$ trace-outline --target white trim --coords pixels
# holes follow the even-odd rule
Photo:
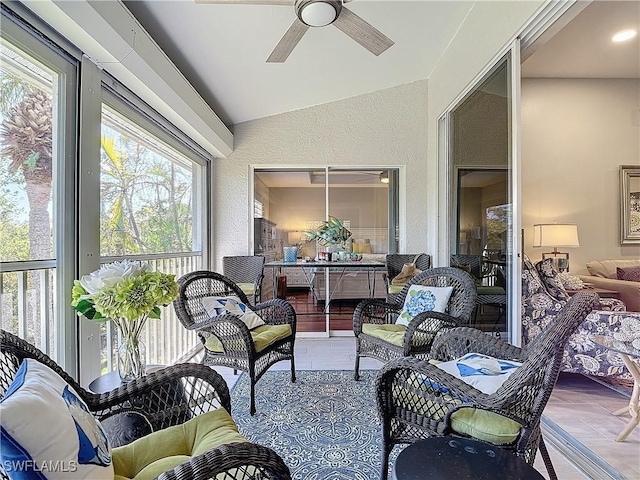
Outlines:
[[[511,46],[511,59],[510,86],[511,110],[510,114],[511,120],[509,124],[511,128],[511,146],[510,150],[511,158],[508,166],[511,170],[511,187],[510,191],[512,208],[510,248],[511,256],[511,262],[509,266],[507,303],[511,307],[507,319],[507,331],[508,341],[517,346],[521,345],[522,332],[521,311],[522,295],[522,261],[523,255],[521,239],[521,140],[520,130],[521,126],[521,76],[520,41],[516,37]]]

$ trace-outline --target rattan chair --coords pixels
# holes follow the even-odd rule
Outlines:
[[[557,478],[540,432],[540,419],[557,379],[565,346],[569,337],[597,304],[598,296],[594,293],[581,293],[575,295],[554,321],[525,348],[518,348],[490,334],[464,327],[449,329],[436,338],[432,345],[430,359],[442,361],[454,360],[473,352],[523,363],[494,394],[485,394],[461,380],[450,375],[429,362],[411,358],[393,360],[384,366],[377,375],[375,384],[378,412],[382,423],[383,445],[382,480],[386,479],[389,455],[394,445],[410,443],[431,436],[454,435],[464,436],[456,428],[456,413],[468,407],[499,414],[489,419],[489,425],[504,417],[516,421],[515,440],[498,446],[507,449],[532,464],[539,448],[550,478]]]
[[[217,372],[205,366],[193,363],[173,365],[123,385],[119,388],[103,394],[95,394],[84,389],[49,357],[29,343],[2,329],[0,336],[0,393],[3,398],[23,359],[34,359],[55,371],[73,388],[87,405],[91,413],[101,421],[111,444],[124,445],[123,438],[128,432],[122,432],[121,427],[110,429],[108,419],[113,419],[119,414],[133,413],[146,419],[145,423],[154,431],[181,424],[190,419],[217,408],[223,408],[231,413],[231,401],[227,384]],[[269,448],[249,442],[226,444],[208,451],[161,474],[158,478],[163,480],[176,479],[209,479],[213,478],[238,479],[273,479],[286,480],[291,479],[289,469],[278,454]]]
[[[252,302],[255,305],[261,301],[262,283],[264,276],[264,269],[265,257],[261,255],[255,255],[253,256],[227,256],[223,257],[223,274],[237,284]]]
[[[386,288],[386,296],[387,302],[392,303],[394,302],[401,289],[399,289],[390,282],[400,273],[405,263],[415,263],[417,269],[424,271],[431,268],[431,259],[430,255],[423,253],[418,254],[387,254],[385,258],[386,270],[383,274],[383,278]]]
[[[359,380],[359,369],[360,357],[372,357],[384,362],[403,356],[426,357],[436,336],[442,329],[466,325],[469,321],[476,304],[476,291],[473,279],[467,272],[451,267],[440,267],[426,270],[414,277],[395,298],[394,304],[380,299],[365,299],[357,305],[353,318],[353,328],[356,339],[355,379]],[[405,330],[393,324],[402,310],[405,298],[411,285],[419,285],[439,287],[454,287],[445,313],[431,311],[422,313],[414,317]],[[403,341],[394,343],[389,340],[389,329],[397,336],[399,331]],[[375,325],[379,328],[370,328],[365,325]]]
[[[201,363],[210,366],[224,366],[249,373],[251,384],[251,415],[255,414],[255,384],[272,364],[284,360],[291,360],[291,381],[295,382],[294,346],[296,331],[296,312],[286,300],[274,299],[251,306],[246,296],[237,284],[222,274],[210,271],[196,271],[185,275],[178,279],[179,289],[179,296],[173,303],[178,318],[185,328],[196,331],[204,346],[204,356]],[[256,312],[267,324],[250,331],[238,316],[231,314],[223,314],[210,318],[201,302],[204,297],[222,297],[234,295]],[[259,334],[271,338],[265,347],[258,350],[254,342]],[[269,328],[288,326],[284,335],[270,336]],[[211,350],[211,341],[215,341],[218,348]]]

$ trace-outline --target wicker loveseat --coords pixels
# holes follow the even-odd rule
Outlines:
[[[16,390],[29,384],[25,381],[16,389],[26,370],[52,372],[54,381],[66,384],[64,392],[70,387],[86,406],[87,415],[98,419],[110,446],[116,445],[109,460],[102,465],[114,465],[115,480],[147,478],[172,479],[291,479],[289,469],[278,454],[269,448],[249,442],[240,435],[230,415],[231,407],[229,390],[223,378],[211,368],[197,364],[181,364],[168,367],[103,394],[95,394],[85,390],[68,375],[50,358],[30,344],[2,329],[0,335],[0,396],[3,400],[2,433],[15,438],[31,435],[31,429],[23,423],[12,429],[9,425],[12,415],[21,410],[35,419],[43,414],[30,407],[37,396],[23,396],[16,400]],[[38,423],[33,437],[39,437],[44,445],[53,445],[61,439],[60,432],[52,426],[54,419],[50,418],[44,423]],[[10,445],[4,443],[2,456],[4,469],[14,460],[6,450]],[[77,434],[67,442],[72,444],[82,437]],[[15,403],[13,414],[8,411],[10,400]],[[51,461],[62,462],[63,458],[55,457]],[[78,416],[72,415],[71,426]],[[80,458],[77,452],[74,459]]]
[[[611,377],[631,385],[634,380],[617,353],[594,344],[590,336],[608,334],[618,331],[624,318],[629,317],[640,318],[640,313],[625,311],[622,303],[615,299],[601,299],[599,304],[578,327],[567,343],[561,366],[562,371],[600,377]],[[522,274],[522,323],[523,345],[530,343],[544,328],[555,320],[558,314],[570,298],[558,277],[558,273],[552,261],[548,259],[534,264],[525,256]]]

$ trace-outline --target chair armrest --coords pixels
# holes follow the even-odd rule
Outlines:
[[[512,345],[499,338],[492,335],[470,327],[457,327],[445,331],[434,340],[431,350],[430,357],[437,360],[446,361],[459,358],[468,353],[480,353],[498,358],[507,359],[518,360],[522,359],[523,353],[522,349]]]
[[[461,324],[457,319],[445,313],[432,311],[428,311],[416,315],[410,322],[405,332],[404,339],[404,356],[429,353],[436,337],[444,331],[442,330],[457,327]]]
[[[135,380],[126,383],[114,390],[101,394],[86,393],[85,400],[91,412],[99,419],[121,411],[135,411],[143,415],[150,423],[154,431],[182,423],[195,416],[221,407],[231,412],[231,401],[228,387],[224,379],[214,370],[201,364],[185,363],[170,366]]]
[[[391,322],[392,318],[391,313],[399,313],[401,309],[397,304],[388,303],[381,299],[365,299],[358,304],[354,312],[353,319],[353,329],[356,336],[362,333],[362,326],[364,323],[375,324],[387,324]]]
[[[288,324],[291,326],[294,333],[295,333],[296,320],[297,319],[295,310],[289,302],[281,299],[272,299],[258,304],[253,308],[268,325]]]
[[[180,479],[205,480],[218,477],[227,479],[258,480],[291,480],[290,470],[279,455],[274,451],[261,445],[248,442],[242,442],[223,445],[217,448],[208,451],[158,476],[157,480],[176,480]]]

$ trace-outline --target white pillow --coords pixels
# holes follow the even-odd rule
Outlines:
[[[492,394],[498,389],[521,364],[513,361],[499,359],[489,356],[477,353],[469,353],[460,358],[452,361],[438,363],[434,366],[443,370],[486,394]]]
[[[454,287],[437,287],[418,285],[411,285],[405,298],[404,306],[395,323],[399,325],[403,325],[407,326],[414,317],[423,312],[430,311],[445,312],[450,297]]]
[[[265,324],[264,320],[255,312],[239,300],[237,296],[218,297],[213,296],[211,297],[205,297],[201,299],[201,303],[209,316],[214,317],[223,314],[229,313],[238,316],[247,326],[250,330]]]
[[[0,441],[2,445],[0,456],[2,466],[10,478],[87,479],[114,479],[114,474],[109,443],[105,433],[97,419],[90,413],[86,405],[70,385],[50,368],[32,359],[25,359],[22,363],[0,404]]]

